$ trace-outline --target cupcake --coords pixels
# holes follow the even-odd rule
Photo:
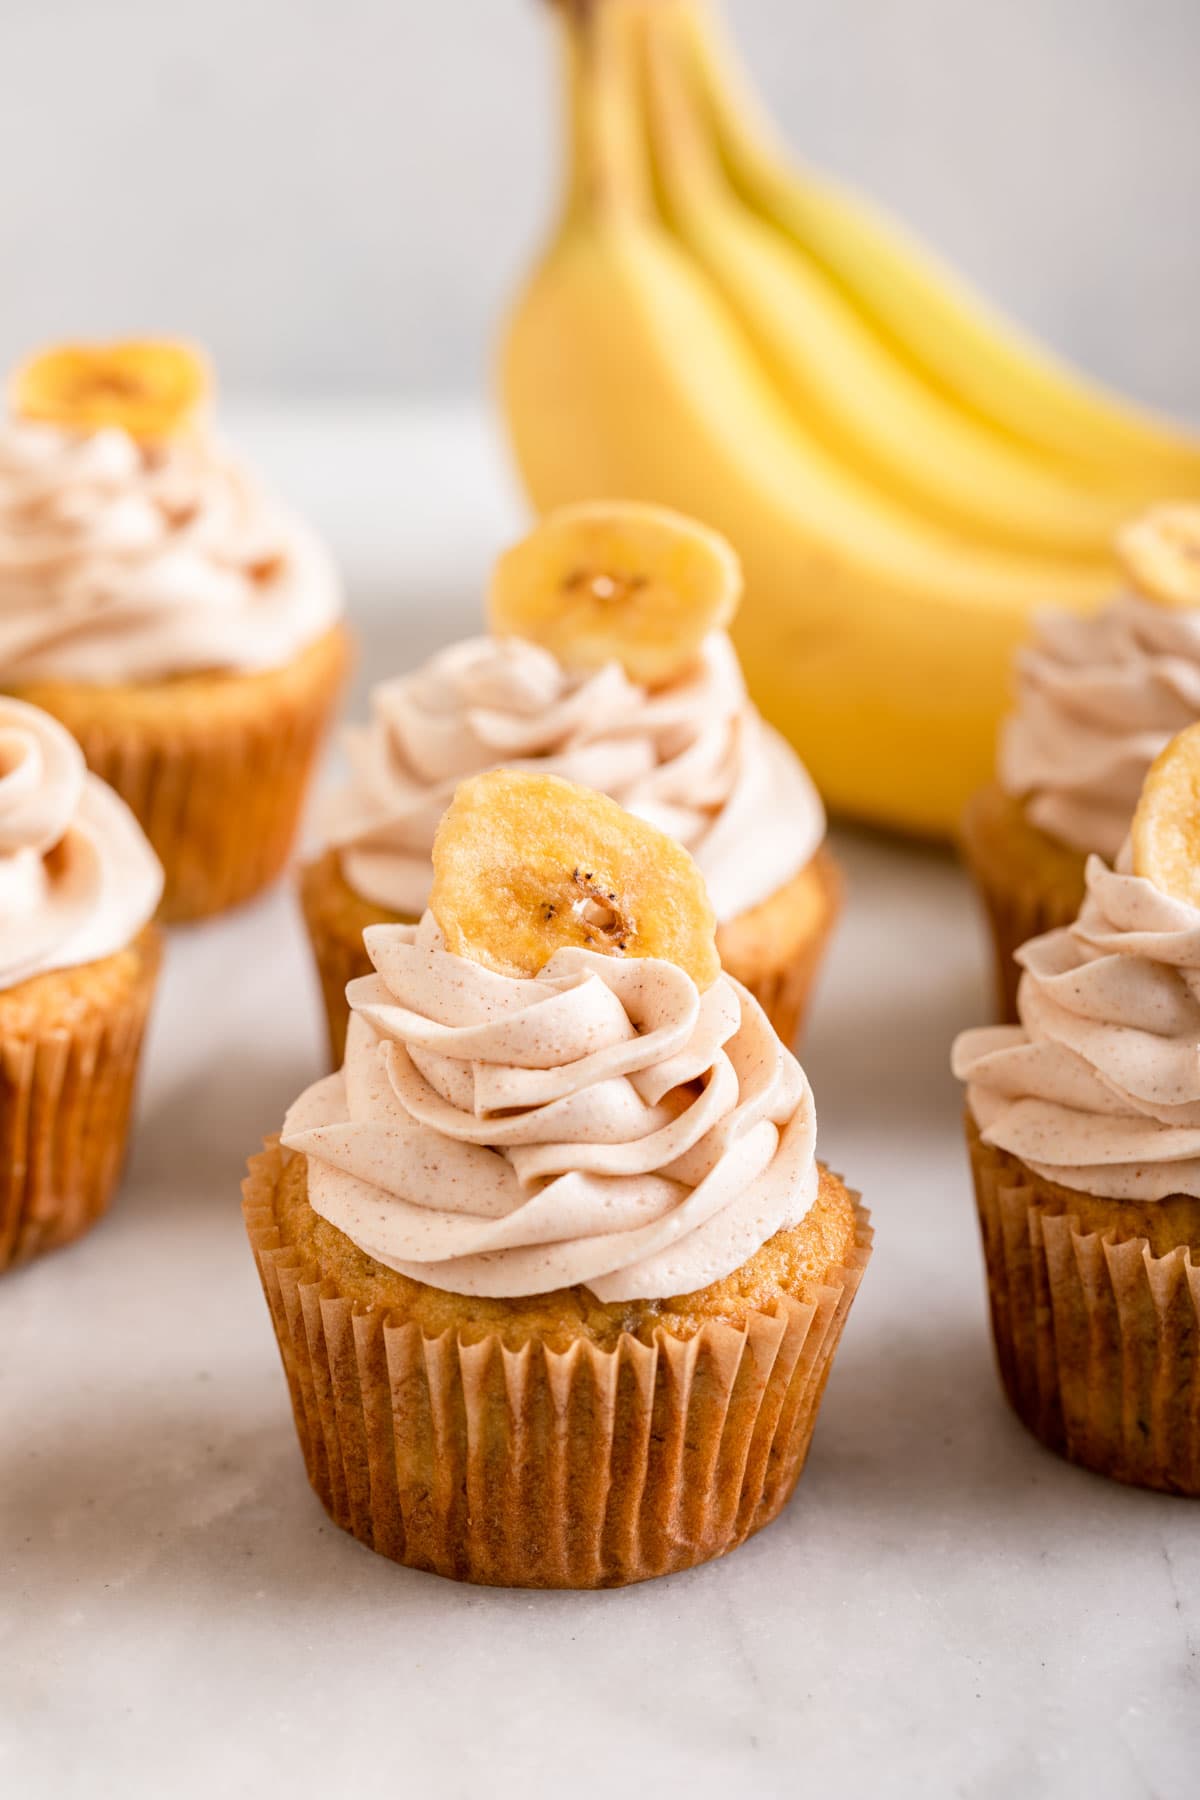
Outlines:
[[[1084,902],[1073,924],[1035,939],[1019,950],[1018,1024],[966,1032],[955,1044],[952,1066],[967,1085],[967,1125],[1000,1373],[1013,1410],[1041,1441],[1077,1463],[1126,1482],[1197,1497],[1200,1492],[1200,1017],[1200,727],[1193,726],[1167,748],[1148,775],[1128,843],[1113,870],[1096,855],[1087,862]]]
[[[102,781],[87,772],[80,748],[57,722],[31,706],[0,696],[0,1271],[74,1239],[95,1223],[107,1207],[121,1168],[141,1042],[159,963],[159,934],[151,922],[163,887],[160,866],[128,808]]]
[[[429,901],[433,833],[460,780],[500,765],[549,772],[600,790],[681,841],[700,865],[720,922],[718,944],[724,967],[755,994],[786,1043],[796,1036],[841,894],[837,868],[824,843],[824,813],[815,788],[793,751],[750,704],[734,649],[725,631],[740,593],[740,571],[729,544],[693,522],[655,507],[613,504],[563,508],[500,559],[489,599],[490,635],[454,645],[414,672],[374,688],[369,726],[348,733],[349,780],[323,807],[324,853],[301,871],[302,902],[322,984],[334,1063],[341,1061],[348,1015],[346,983],[371,970],[362,935],[369,925],[418,921]]]
[[[90,767],[127,800],[166,871],[161,917],[174,922],[199,918],[246,900],[276,877],[289,853],[312,764],[341,687],[348,657],[339,583],[324,549],[308,528],[287,513],[213,435],[205,420],[208,379],[201,359],[181,345],[151,343],[52,350],[19,369],[11,387],[11,417],[0,426],[0,688],[51,713],[78,739]]]
[[[1019,971],[1013,953],[1028,938],[1071,924],[1083,899],[1087,857],[1095,853],[1111,863],[1122,845],[1144,776],[1153,760],[1173,735],[1200,717],[1200,507],[1184,504],[1157,507],[1122,533],[1119,546],[1130,590],[1090,619],[1053,611],[1042,614],[1036,639],[1017,659],[1017,708],[1001,730],[996,782],[974,796],[961,826],[964,857],[980,893],[994,938],[1000,1016],[1014,1020]]]
[[[365,936],[372,973],[353,982],[345,1065],[302,1095],[248,1172],[245,1217],[281,1351],[309,1480],[334,1520],[371,1548],[410,1566],[486,1584],[586,1588],[620,1585],[690,1566],[732,1549],[779,1512],[800,1474],[836,1344],[869,1253],[869,1222],[855,1195],[815,1161],[815,1112],[806,1078],[751,994],[718,965],[712,911],[694,863],[677,844],[600,794],[549,776],[499,770],[464,782],[437,833],[431,901],[419,923],[371,926]]]

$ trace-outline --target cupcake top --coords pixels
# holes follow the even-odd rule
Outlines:
[[[14,415],[0,426],[0,676],[9,684],[49,680],[109,684],[150,681],[201,671],[248,672],[282,665],[330,626],[342,609],[340,586],[329,557],[314,534],[270,496],[257,479],[211,435],[192,392],[186,406],[172,390],[170,408],[154,387],[164,380],[153,360],[141,390],[139,361],[128,371],[117,353],[123,348],[149,357],[176,347],[131,346],[109,351],[51,352],[20,371],[13,385]]]
[[[604,798],[549,778],[503,772],[464,784],[439,834],[434,908],[418,924],[370,927],[364,938],[376,974],[349,984],[352,1015],[344,1067],[303,1094],[286,1116],[282,1142],[307,1157],[309,1204],[374,1259],[430,1285],[468,1295],[525,1296],[583,1284],[601,1301],[676,1297],[726,1276],[780,1229],[798,1223],[816,1197],[815,1117],[807,1079],[752,997],[720,969],[713,950],[713,917],[687,853]],[[580,877],[573,843],[611,906],[567,899]]]
[[[1194,726],[1174,740],[1153,766],[1143,786],[1130,837],[1112,870],[1096,855],[1087,860],[1085,899],[1075,924],[1029,941],[1016,955],[1023,971],[1018,990],[1019,1026],[967,1031],[953,1049],[953,1072],[967,1083],[967,1103],[985,1141],[1021,1159],[1042,1177],[1103,1198],[1155,1201],[1177,1193],[1200,1198],[1200,726]]]
[[[582,1284],[601,1301],[670,1297],[698,1289],[728,1274],[781,1228],[798,1223],[816,1196],[815,1119],[809,1083],[753,998],[724,973],[702,994],[688,973],[665,961],[562,948],[532,977],[504,977],[449,952],[431,913],[417,925],[371,926],[364,937],[376,974],[350,983],[351,1021],[343,1069],[307,1090],[286,1115],[282,1142],[307,1156],[309,1204],[375,1260],[435,1287],[469,1295],[524,1296]]]
[[[37,708],[0,695],[0,990],[38,975],[95,961],[123,949],[153,916],[162,891],[162,870],[128,806],[102,781],[87,772],[79,746],[57,722]]]
[[[751,706],[735,652],[725,630],[740,591],[740,572],[731,548],[713,532],[660,508],[608,503],[560,509],[499,560],[489,596],[490,635],[454,645],[413,673],[379,685],[371,697],[371,724],[346,734],[351,778],[323,809],[324,838],[338,850],[345,880],[362,898],[396,913],[418,918],[430,897],[430,851],[437,823],[461,778],[498,766],[536,768],[596,788],[682,842],[699,864],[719,919],[727,920],[767,899],[809,861],[825,833],[819,796],[797,756]]]
[[[1036,640],[1017,656],[1017,708],[1001,730],[997,775],[1005,792],[1024,801],[1031,823],[1076,850],[1098,853],[1111,863],[1121,848],[1147,767],[1173,736],[1200,716],[1200,507],[1159,507],[1125,531],[1119,543],[1131,590],[1093,618],[1048,611],[1039,618]]]
[[[694,662],[667,686],[652,691],[629,677],[615,659],[594,672],[572,672],[541,646],[516,638],[479,637],[444,650],[415,672],[377,686],[371,695],[371,723],[344,734],[351,776],[325,803],[320,818],[327,843],[337,848],[344,879],[362,898],[400,914],[418,918],[428,901],[431,881],[430,856],[437,824],[462,777],[499,766],[539,769],[597,788],[681,841],[700,865],[719,919],[729,919],[764,900],[808,862],[824,836],[824,814],[816,789],[793,751],[750,705],[733,646],[723,631],[707,636]]]

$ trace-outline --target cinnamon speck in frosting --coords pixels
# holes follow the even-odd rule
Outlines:
[[[162,870],[131,811],[105,783],[87,771],[81,750],[66,730],[43,710],[0,695],[0,989],[7,989],[38,975],[99,960],[127,946],[154,914],[162,891]]]
[[[452,646],[413,673],[375,687],[371,723],[345,734],[351,779],[325,803],[321,824],[326,842],[339,850],[344,879],[363,899],[401,915],[419,917],[429,899],[430,857],[436,826],[462,778],[501,766],[553,774],[602,791],[683,844],[699,864],[718,918],[725,921],[765,900],[806,865],[824,838],[824,814],[817,792],[797,756],[752,708],[732,645],[724,633],[712,633],[691,669],[653,693],[630,679],[616,662],[590,674],[572,674],[542,647],[520,639],[482,637]]]
[[[1071,848],[1114,860],[1121,847],[1149,765],[1176,733],[1200,717],[1200,610],[1166,608],[1132,593],[1090,618],[1050,610],[1039,617],[1036,640],[1017,655],[1017,707],[1002,729],[998,762],[999,783],[1009,795],[1024,800],[1031,823]]]
[[[24,419],[0,424],[0,673],[6,681],[136,682],[201,671],[252,671],[282,666],[333,625],[343,606],[339,582],[326,551],[311,531],[270,497],[255,477],[209,436],[197,432],[149,449],[114,427],[81,435]]]
[[[344,1068],[302,1094],[284,1121],[283,1144],[306,1155],[310,1205],[375,1260],[426,1283],[461,1294],[506,1297],[585,1285],[600,1301],[674,1297],[718,1281],[809,1210],[818,1189],[814,1111],[807,1079],[752,997],[725,974],[702,993],[685,971],[663,961],[619,958],[573,948],[560,950],[535,977],[503,977],[447,952],[432,914],[415,926],[374,926],[365,935],[375,974],[349,984],[353,1012]]]
[[[953,1046],[953,1071],[967,1084],[967,1102],[985,1141],[1019,1158],[1045,1178],[1089,1194],[1116,1199],[1159,1200],[1176,1193],[1200,1197],[1200,911],[1131,873],[1127,848],[1113,871],[1096,855],[1088,860],[1086,900],[1074,925],[1028,942],[1017,955],[1023,971],[1018,994],[1019,1025],[966,1031]]]

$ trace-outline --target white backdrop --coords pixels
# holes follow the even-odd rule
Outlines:
[[[0,0],[0,360],[49,335],[162,328],[191,332],[213,345],[228,387],[243,392],[325,395],[469,393],[485,378],[493,322],[546,221],[554,189],[555,94],[542,0]],[[1200,107],[1200,0],[727,0],[746,53],[794,142],[811,158],[866,185],[1059,346],[1146,399],[1200,416]]]

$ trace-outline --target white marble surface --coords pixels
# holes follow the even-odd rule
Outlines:
[[[851,899],[804,1055],[818,1096],[822,1153],[864,1190],[877,1220],[877,1251],[847,1333],[800,1491],[780,1521],[725,1562],[635,1590],[588,1596],[471,1590],[389,1565],[331,1527],[305,1485],[275,1348],[237,1213],[242,1160],[320,1063],[317,998],[291,893],[173,940],[151,1039],[134,1156],[111,1220],[83,1242],[0,1285],[0,1793],[25,1800],[277,1795],[612,1796],[686,1777],[691,1797],[792,1795],[1181,1800],[1200,1788],[1200,1508],[1120,1488],[1063,1465],[1032,1442],[1004,1409],[992,1368],[948,1041],[985,1006],[981,943],[964,883],[946,857],[843,833]],[[379,673],[471,623],[479,574],[515,511],[484,436],[468,419],[244,421],[247,436],[332,533],[347,562],[370,669]]]

